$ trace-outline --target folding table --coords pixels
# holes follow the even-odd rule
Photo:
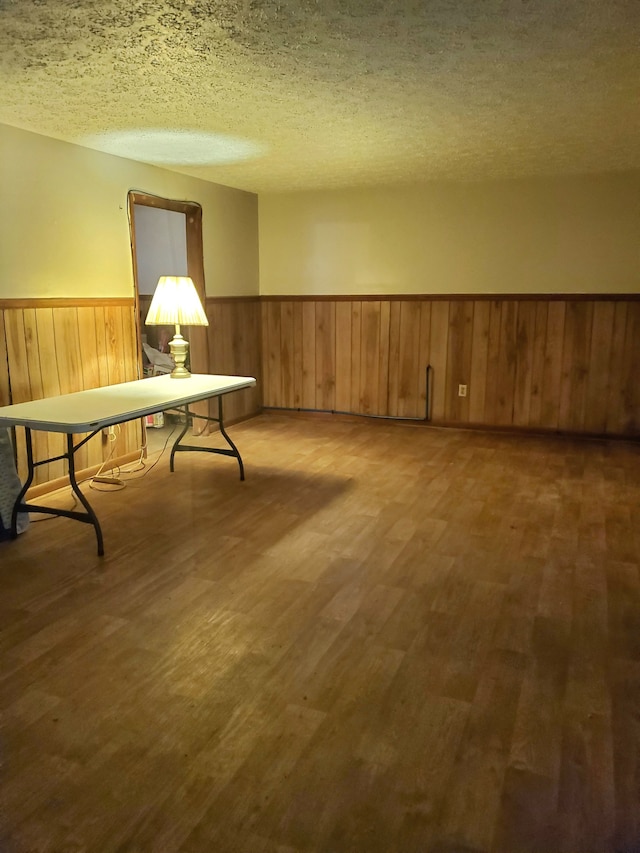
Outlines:
[[[162,411],[179,410],[185,413],[184,427],[172,446],[170,457],[170,470],[174,471],[174,455],[180,451],[203,451],[236,457],[239,465],[240,479],[244,481],[244,467],[239,451],[224,429],[222,401],[223,395],[256,385],[254,377],[194,374],[187,378],[174,379],[169,375],[153,377],[0,407],[0,426],[11,427],[22,426],[25,430],[28,471],[27,478],[13,508],[11,525],[12,537],[17,537],[17,520],[19,512],[38,512],[67,517],[93,525],[97,536],[98,555],[104,555],[103,535],[97,517],[87,498],[81,491],[76,479],[75,453],[102,429]],[[71,488],[86,511],[65,510],[25,502],[25,496],[33,480],[35,468],[60,459],[67,460]],[[181,444],[193,417],[217,422],[228,447],[217,448]],[[34,460],[31,434],[32,430],[62,433],[67,435],[67,450],[63,454],[43,460]],[[189,404],[217,397],[219,402],[218,418],[190,413]],[[82,439],[74,444],[74,435],[86,434]]]

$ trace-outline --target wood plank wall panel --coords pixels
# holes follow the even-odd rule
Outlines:
[[[262,405],[261,364],[266,355],[274,360],[270,374],[277,385],[271,392],[277,395],[282,393],[282,366],[279,352],[274,349],[270,354],[261,349],[262,329],[261,308],[258,297],[254,299],[206,299],[206,309],[208,320],[209,372],[221,374],[253,376],[258,379],[258,386],[228,395],[224,402],[225,423],[229,423],[249,417],[260,411]],[[267,340],[280,339],[280,305],[271,313],[272,335],[265,336]],[[214,400],[209,403],[212,416],[217,416],[218,403]]]
[[[24,402],[30,400],[30,382],[29,359],[27,345],[27,336],[25,332],[24,315],[22,311],[4,310],[7,360],[10,388],[10,403]],[[21,476],[24,476],[26,454],[23,430],[17,430],[15,438],[18,461],[18,470]],[[42,447],[40,436],[34,443],[34,452],[39,453]],[[46,480],[46,465],[39,474]],[[20,366],[19,370],[12,370],[12,365]]]
[[[281,332],[281,313],[284,307],[278,303],[266,303],[263,310],[263,332],[262,363],[265,377],[264,384],[264,390],[265,396],[274,401],[272,405],[280,407],[285,405],[283,397],[283,374],[292,375],[293,365],[290,360],[293,353],[293,335],[291,341],[283,342]],[[212,358],[212,364],[218,365],[219,361],[218,352],[220,345],[220,335],[216,334],[215,322],[212,309],[208,307],[208,311],[210,326],[210,334],[214,334],[214,339],[210,344],[210,351]],[[283,370],[282,360],[284,357],[286,363]]]
[[[102,372],[100,368],[104,361],[97,356],[105,339],[97,337],[99,327],[104,328],[103,318],[104,314],[104,308],[77,307],[77,313],[78,339],[80,351],[83,355],[80,364],[82,375],[82,384],[84,388],[98,387],[108,383],[108,367],[106,363]],[[101,464],[104,455],[101,443],[97,441],[91,441],[86,446],[86,459],[87,467]],[[101,381],[104,374],[106,381]]]
[[[23,305],[3,308],[3,328],[10,402],[16,403],[138,378],[133,300],[113,300],[112,305],[103,301],[92,304],[86,300],[80,305],[41,300],[32,300]],[[121,426],[115,446],[97,435],[77,453],[76,464],[79,469],[101,464],[108,455],[123,456],[140,448],[142,439],[139,420]],[[66,438],[61,434],[36,432],[33,436],[36,459],[54,456],[66,450]],[[65,475],[66,469],[62,460],[37,468],[34,484],[41,484]],[[26,471],[24,432],[19,428],[16,432],[19,474],[24,478]]]
[[[547,330],[545,338],[542,398],[542,414],[539,426],[549,429],[556,429],[560,428],[559,405],[563,347],[564,341],[565,303],[560,301],[547,303]]]
[[[548,316],[548,305],[544,302],[535,302],[535,322],[532,359],[531,360],[531,381],[530,398],[528,409],[530,423],[540,425],[542,420],[542,394],[544,378],[544,363]]]
[[[513,403],[515,391],[516,362],[517,358],[517,303],[512,301],[500,304],[500,334],[498,350],[497,377],[497,393],[495,415],[495,424],[507,426],[512,422],[513,412]]]
[[[390,350],[390,303],[388,300],[380,301],[380,312],[379,335],[380,346],[379,357],[378,383],[377,396],[377,408],[380,410],[384,409],[388,412],[388,397]]]
[[[429,354],[429,361],[432,367],[431,408],[431,416],[434,421],[443,421],[445,417],[446,394],[448,377],[447,363],[449,324],[448,320],[450,305],[449,301],[440,301],[432,303],[431,322],[431,346]]]
[[[351,401],[351,405],[348,411],[353,412],[361,412],[360,389],[361,361],[362,314],[362,302],[356,301],[351,304],[352,312],[351,335],[351,340],[352,346],[351,359],[350,395]]]
[[[479,423],[498,423],[497,414],[498,407],[497,403],[499,390],[499,353],[501,318],[501,302],[492,300],[489,307],[489,322],[487,346],[487,369],[484,377],[479,377],[485,388],[484,412]]]
[[[316,305],[315,320],[315,373],[316,385],[315,408],[330,411],[335,409],[336,358],[336,325],[335,302],[321,302]]]
[[[427,416],[427,368],[431,346],[432,306],[430,302],[422,301],[420,309],[421,319],[417,370],[418,400],[419,401],[418,410],[412,415],[408,414],[404,416],[413,416],[421,418]],[[408,413],[408,403],[406,403],[407,411]]]
[[[447,384],[445,400],[445,417],[447,421],[462,422],[469,422],[469,398],[468,394],[469,378],[471,374],[471,361],[473,337],[471,333],[473,325],[474,303],[470,301],[452,301],[449,308],[449,329],[447,355]],[[467,397],[460,397],[458,393],[460,384],[467,385]]]
[[[480,423],[484,421],[487,392],[487,384],[489,353],[489,347],[491,312],[492,303],[486,301],[474,303],[474,319],[472,332],[471,357],[471,364],[469,376],[469,419],[471,423]]]
[[[426,400],[425,366],[431,364],[431,422],[554,430],[577,433],[637,436],[640,432],[640,383],[636,382],[640,358],[640,300],[633,297],[548,297],[450,298],[289,299],[267,298],[262,303],[264,406],[311,409],[406,418],[424,418]],[[468,397],[458,397],[458,385],[468,385]]]
[[[42,307],[37,309],[24,308],[22,315],[28,352],[28,387],[26,399],[40,399],[46,396],[53,396],[63,393],[58,370],[58,359],[52,355],[57,352],[54,323],[53,308]],[[36,459],[53,458],[67,451],[65,435],[53,433],[35,432],[32,437]],[[44,482],[64,476],[66,472],[63,460],[58,460],[40,468],[36,474],[36,483]],[[23,439],[23,431],[18,430],[19,439]],[[13,395],[13,402],[21,402]],[[12,381],[16,370],[11,370]],[[32,327],[28,326],[32,317]],[[60,358],[64,362],[64,352]]]
[[[301,368],[303,353],[303,305],[298,302],[287,303],[287,307],[291,314],[291,322],[293,326],[293,337],[292,360],[290,368],[293,378],[293,407],[297,408],[302,405],[303,393],[303,376]],[[289,394],[288,389],[284,389],[288,396]]]
[[[294,312],[293,303],[287,302],[280,305],[280,335],[281,349],[279,354],[281,366],[280,375],[284,405],[288,408],[296,408],[296,399],[299,399],[299,383],[296,383],[294,371],[296,342]]]
[[[302,326],[301,349],[302,366],[301,387],[301,403],[303,408],[310,409],[316,409],[316,337],[315,304],[311,303],[303,304],[300,318]]]
[[[610,385],[609,369],[613,339],[613,329],[615,306],[612,302],[599,302],[593,304],[593,313],[591,343],[588,371],[590,379],[587,387],[584,424],[586,430],[595,433],[602,433],[606,431],[607,425],[607,407],[601,403],[608,400]]]
[[[593,303],[581,302],[567,303],[567,311],[565,321],[565,339],[563,357],[562,384],[560,398],[560,423],[566,423],[571,430],[580,430],[585,420],[586,412],[585,407],[593,318]]]
[[[381,301],[371,302],[362,302],[361,309],[360,366],[360,383],[359,390],[360,410],[366,414],[377,414],[386,413],[387,409],[386,400],[379,401],[380,380],[380,366],[382,349],[381,344]]]
[[[515,386],[513,404],[513,423],[525,427],[530,421],[533,392],[533,363],[535,348],[536,316],[536,303],[528,302],[518,306],[518,313],[516,331],[516,349]]]
[[[626,313],[623,332],[621,320],[619,324],[620,339],[618,343],[621,353],[616,363],[620,365],[621,379],[618,388],[614,390],[613,399],[618,404],[613,407],[618,416],[618,422],[622,432],[627,433],[640,430],[640,383],[638,379],[638,365],[640,365],[640,306],[636,303],[628,303]]]
[[[403,339],[400,334],[401,324],[402,302],[394,302],[390,304],[389,347],[389,359],[390,363],[388,377],[389,382],[388,393],[388,404],[389,412],[397,415],[400,407],[401,383],[401,361],[404,365],[407,356],[411,357],[411,328],[407,329]]]
[[[625,338],[628,309],[628,305],[624,303],[619,303],[614,306],[614,318],[609,373],[618,377],[625,372]],[[624,414],[625,406],[623,382],[612,382],[609,388],[607,409],[608,413],[607,424],[613,428],[622,431],[624,428],[625,418]]]
[[[640,361],[640,305],[632,302],[629,306],[625,339],[627,348],[625,362],[623,384],[624,416],[625,420],[623,433],[636,432],[640,432],[640,382],[638,376]]]
[[[337,302],[335,306],[335,324],[336,328],[335,335],[336,350],[335,373],[335,410],[341,412],[347,412],[351,411],[352,372],[353,368],[351,355],[353,350],[352,343],[352,322],[353,308],[352,304],[345,302]]]

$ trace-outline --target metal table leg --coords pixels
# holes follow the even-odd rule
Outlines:
[[[59,456],[36,462],[33,457],[31,432],[30,428],[25,428],[28,469],[27,479],[13,507],[11,523],[11,535],[14,540],[17,536],[17,520],[19,512],[40,513],[46,513],[54,516],[65,517],[93,525],[96,533],[98,551],[98,556],[104,556],[104,548],[102,531],[97,517],[87,498],[81,491],[77,482],[75,470],[75,452],[97,433],[93,433],[74,446],[73,435],[67,433],[67,452]],[[35,468],[41,465],[60,460],[67,459],[69,477],[72,490],[87,512],[82,512],[26,503],[24,499],[34,477]]]
[[[223,407],[222,396],[217,396],[219,409],[217,418],[208,416],[198,415],[191,412],[187,404],[182,410],[185,414],[185,423],[184,427],[174,443],[170,455],[170,471],[174,472],[174,457],[176,452],[193,451],[200,451],[229,456],[236,458],[239,466],[241,482],[245,479],[243,462],[240,454],[236,446],[227,433],[224,427],[223,418]],[[181,444],[181,440],[186,434],[191,424],[191,418],[196,418],[201,419],[219,424],[220,431],[229,446],[228,448],[215,448]]]

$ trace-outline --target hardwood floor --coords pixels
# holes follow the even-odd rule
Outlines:
[[[165,460],[120,492],[89,494],[104,527],[106,557],[97,558],[92,528],[64,519],[37,522],[15,542],[0,545],[1,618],[0,849],[5,853],[236,853],[346,853],[599,853],[640,851],[640,446],[442,430],[366,421],[353,422],[265,415],[230,429],[243,454],[248,479],[240,484],[234,461],[205,454],[181,454],[171,475]]]

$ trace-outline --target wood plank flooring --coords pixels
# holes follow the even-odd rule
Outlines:
[[[377,422],[264,415],[230,429],[243,454],[248,479],[241,484],[233,459],[182,453],[170,475],[166,459],[118,492],[88,493],[104,526],[106,557],[97,558],[92,528],[64,519],[37,522],[14,543],[0,544],[0,850],[4,853],[300,853],[590,853],[640,851],[640,446],[433,429]]]

